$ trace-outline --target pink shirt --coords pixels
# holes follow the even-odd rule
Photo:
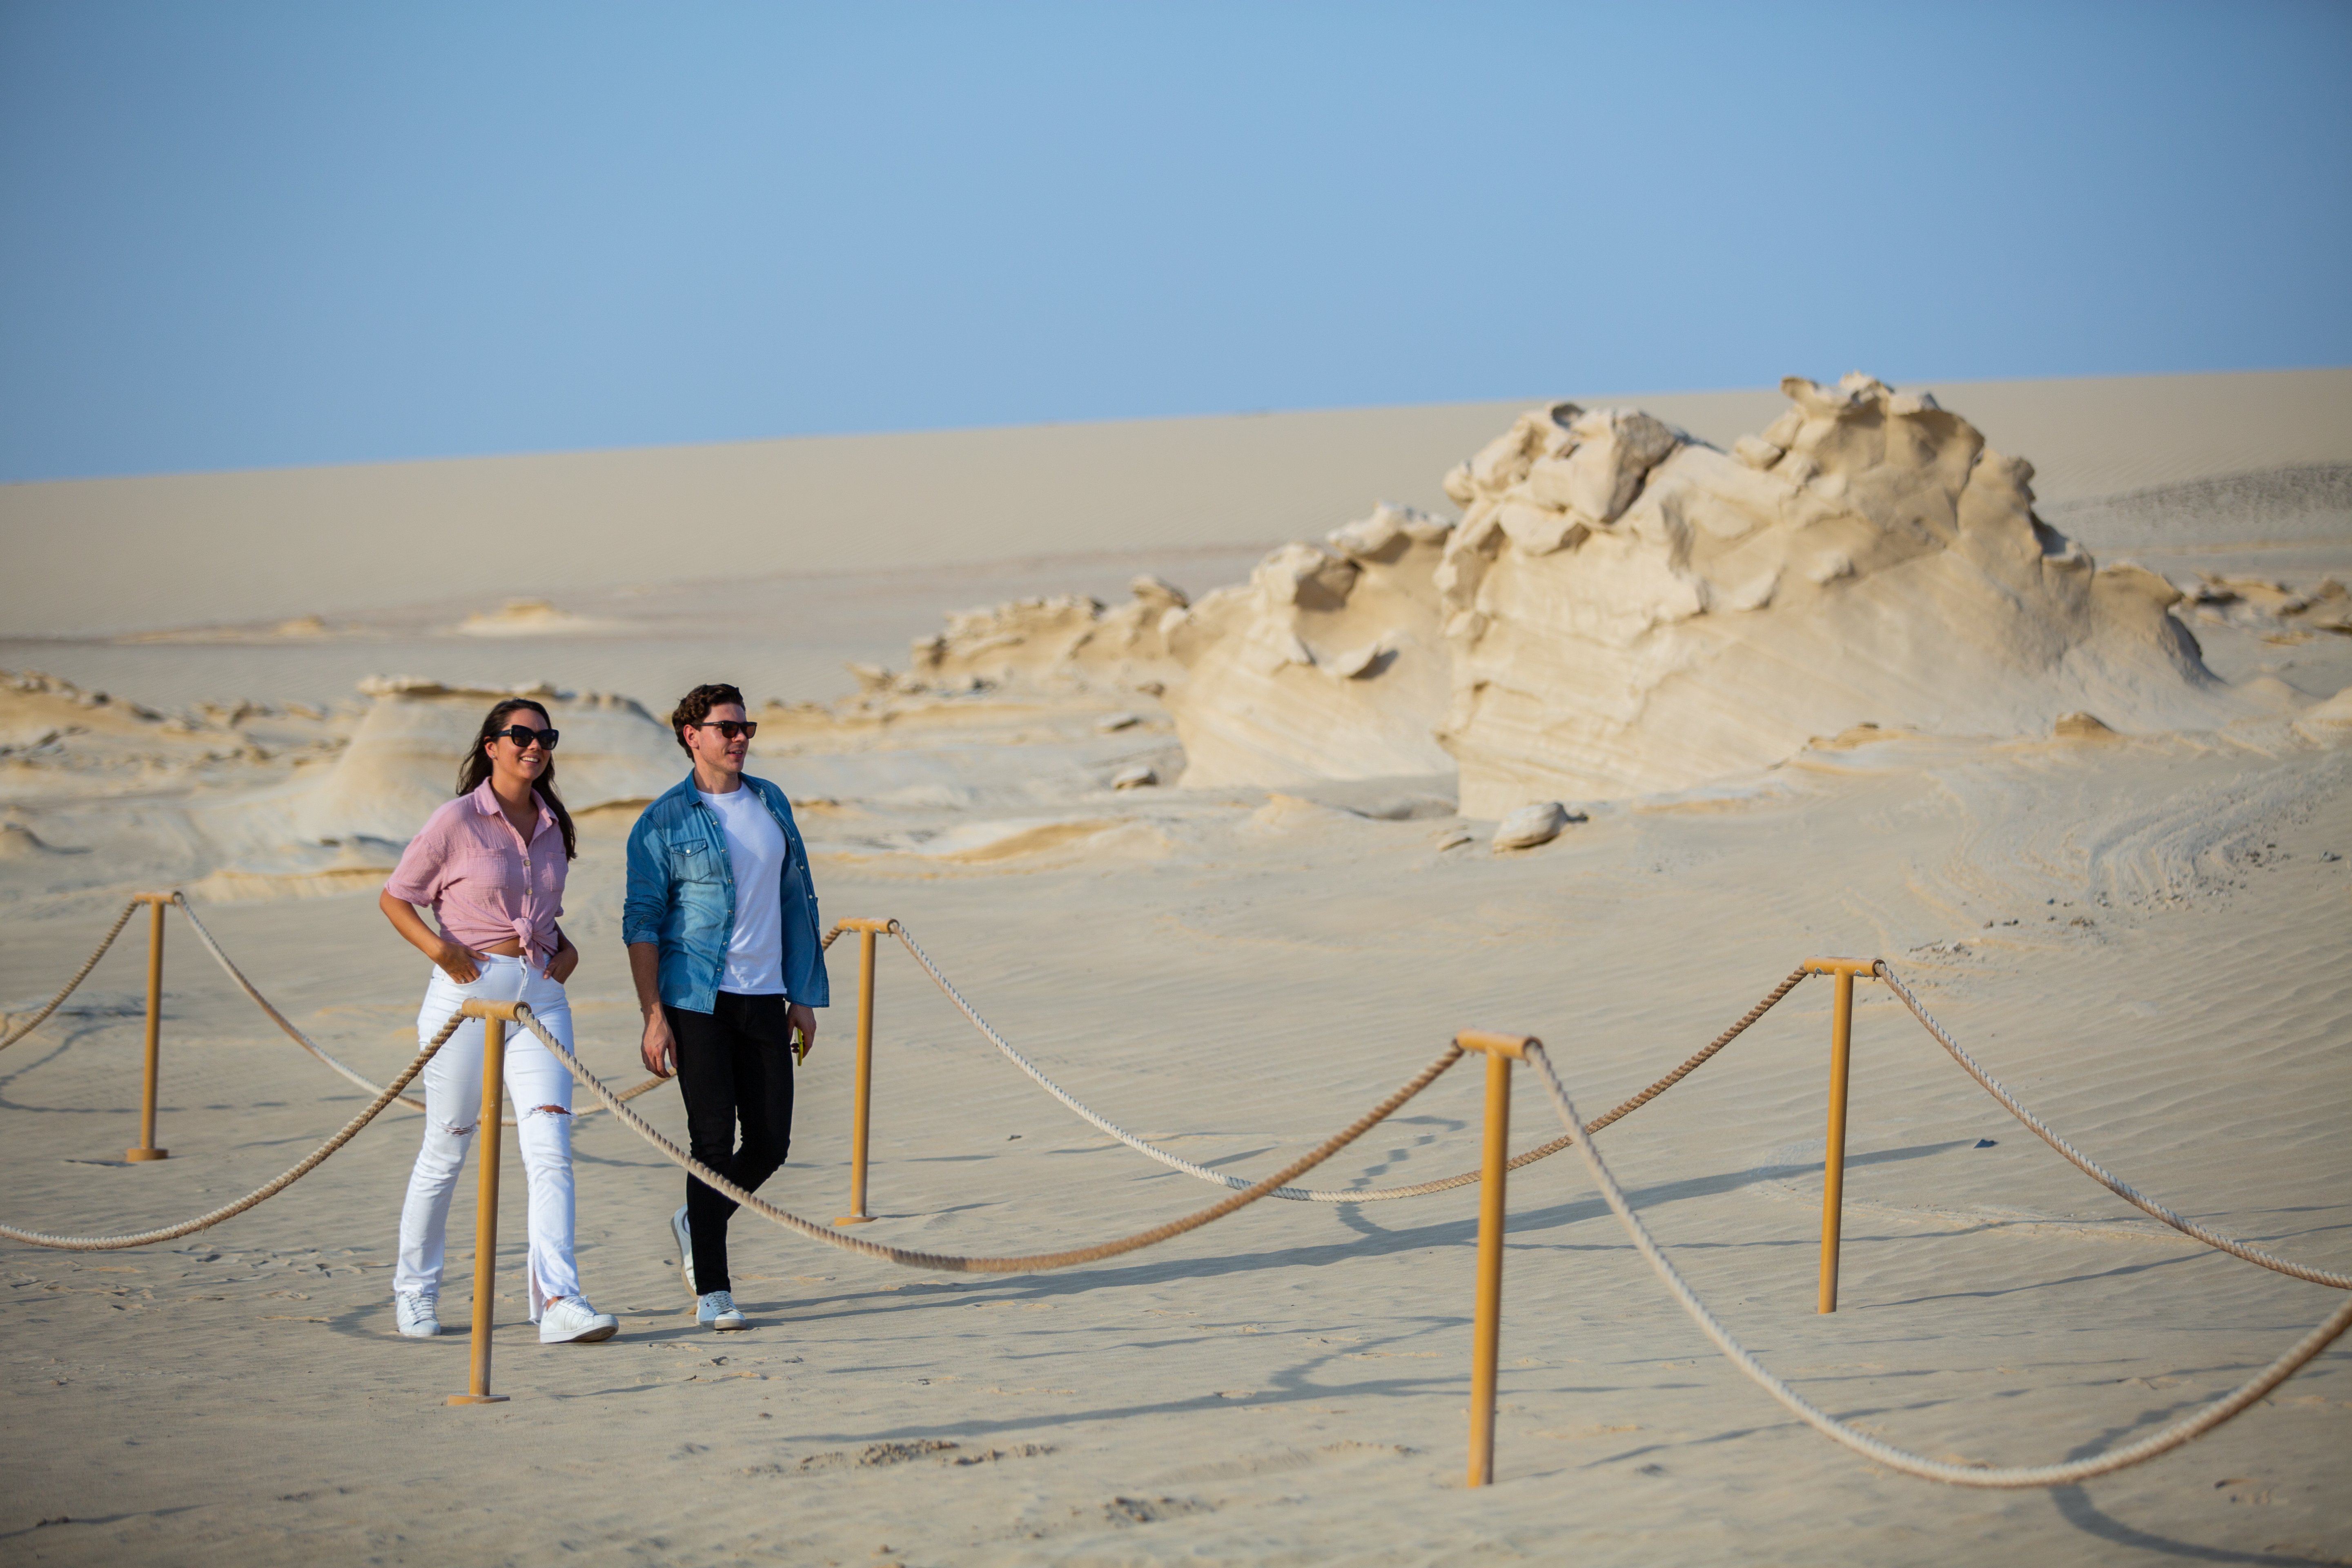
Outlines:
[[[439,806],[405,849],[385,889],[393,897],[414,904],[429,904],[445,937],[476,950],[514,940],[521,942],[527,959],[542,968],[560,943],[556,927],[568,868],[561,831],[544,803],[533,798],[539,816],[528,846],[508,820],[488,781],[475,790]]]

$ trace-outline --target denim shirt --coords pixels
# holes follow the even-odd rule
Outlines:
[[[631,831],[627,844],[623,931],[625,943],[658,943],[658,994],[663,1005],[698,1013],[713,1012],[731,937],[738,895],[722,826],[689,775],[646,807]],[[818,911],[803,846],[785,795],[773,783],[746,773],[741,786],[755,791],[785,836],[786,856],[779,889],[749,892],[782,898],[782,973],[790,1000],[815,1007],[829,1005],[829,986],[821,941]]]

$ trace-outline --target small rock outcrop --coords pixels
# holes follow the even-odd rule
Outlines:
[[[1537,847],[1556,838],[1570,822],[1583,820],[1581,814],[1572,813],[1560,802],[1542,802],[1523,806],[1502,818],[1493,837],[1491,846],[1498,851]]]
[[[2327,748],[2352,746],[2352,686],[2341,689],[2333,697],[2313,706],[2299,716],[2293,727],[2306,740]]]
[[[1139,576],[1130,584],[1130,601],[1111,610],[1090,596],[1074,595],[1012,601],[996,605],[950,614],[941,633],[914,640],[906,682],[917,689],[956,689],[1017,679],[1077,680],[1084,683],[1134,686],[1172,674],[1162,628],[1169,616],[1190,603],[1182,591],[1156,577]],[[877,670],[885,684],[892,678]],[[860,680],[874,685],[861,670]]]
[[[2061,715],[2054,722],[2053,731],[2055,738],[2065,739],[2103,741],[2117,738],[2117,732],[2095,715],[2080,710]]]

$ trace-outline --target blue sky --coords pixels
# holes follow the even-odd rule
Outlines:
[[[2100,374],[2352,363],[2352,7],[2329,4],[936,5],[127,4],[0,0],[0,480],[1292,408],[1734,386],[1862,367],[1892,380]]]

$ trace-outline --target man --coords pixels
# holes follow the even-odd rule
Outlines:
[[[640,1054],[650,1073],[679,1079],[694,1158],[748,1190],[756,1188],[786,1161],[793,1104],[795,1031],[803,1055],[815,1038],[814,1012],[830,1002],[816,904],[803,844],[783,791],[742,771],[754,725],[735,686],[706,683],[685,695],[670,718],[674,733],[692,762],[691,774],[645,809],[627,840],[624,938],[645,1023]],[[731,1298],[726,1226],[738,1204],[689,1176],[686,1202],[671,1218],[687,1288],[698,1297],[698,1322],[722,1331],[748,1326]]]

